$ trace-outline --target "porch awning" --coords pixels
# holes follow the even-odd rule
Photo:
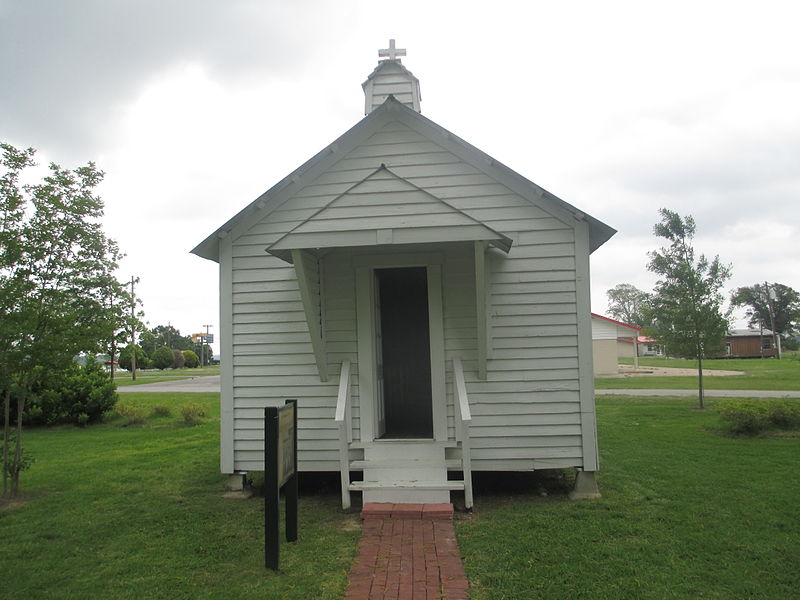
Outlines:
[[[319,374],[322,382],[328,379],[322,311],[324,303],[319,274],[319,259],[315,250],[350,247],[407,245],[430,243],[469,242],[474,244],[479,377],[485,379],[489,344],[487,316],[487,293],[485,255],[487,247],[491,245],[507,253],[511,249],[512,240],[441,199],[398,176],[383,166],[315,212],[267,248],[268,252],[294,265]]]
[[[484,242],[508,253],[512,243],[511,239],[415,185],[391,172],[387,167],[383,166],[327,204],[267,248],[267,252],[293,264],[292,251],[347,247],[456,242]]]

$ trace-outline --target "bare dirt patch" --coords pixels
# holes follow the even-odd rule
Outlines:
[[[640,366],[636,368],[632,365],[618,365],[618,375],[607,376],[613,378],[660,376],[693,376],[697,374],[697,370],[692,368],[653,367],[645,366]],[[703,369],[704,376],[726,376],[745,375],[744,371],[720,370],[715,370]]]
[[[358,531],[362,529],[361,518],[357,515],[349,515],[342,520],[340,526],[341,530],[350,532],[351,531]]]
[[[0,498],[0,510],[12,509],[17,508],[26,504],[30,501],[30,498],[20,497],[15,498]]]

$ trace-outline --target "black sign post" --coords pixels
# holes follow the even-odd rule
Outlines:
[[[290,542],[297,541],[298,535],[297,423],[297,400],[287,400],[284,407],[266,407],[264,421],[265,451],[265,563],[267,568],[278,571],[279,567],[279,501],[280,491],[283,486],[286,500],[285,528],[286,540]]]

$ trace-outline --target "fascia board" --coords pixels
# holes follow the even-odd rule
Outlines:
[[[346,132],[250,203],[190,251],[197,256],[218,262],[219,258],[219,239],[231,236],[235,239],[251,226],[251,221],[248,217],[255,216],[256,220],[261,220],[310,183],[382,126],[395,117],[386,116],[391,106],[389,100],[381,106],[367,115]],[[391,98],[392,104],[405,108],[397,101]]]

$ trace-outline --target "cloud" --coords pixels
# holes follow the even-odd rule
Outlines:
[[[218,1],[190,0],[119,2],[104,0],[45,0],[33,2],[7,2],[0,12],[0,71],[4,76],[4,93],[0,95],[0,129],[4,136],[19,140],[20,145],[34,145],[62,152],[89,154],[101,145],[113,143],[107,126],[155,74],[168,72],[183,64],[201,64],[219,81],[231,86],[242,85],[255,74],[265,83],[295,76],[322,50],[318,44],[311,44],[304,34],[325,22],[346,18],[349,11],[344,7],[334,11],[334,3],[288,2],[273,0],[262,2],[227,2],[222,10]],[[325,41],[325,34],[315,41]]]
[[[421,79],[424,114],[560,197],[620,231],[592,256],[594,301],[604,303],[604,290],[624,281],[649,290],[654,280],[646,270],[646,253],[659,245],[651,232],[661,206],[696,217],[698,250],[734,263],[732,285],[749,285],[763,277],[797,287],[796,231],[784,227],[799,222],[800,148],[800,63],[796,49],[797,9],[793,3],[766,0],[758,5],[701,3],[678,0],[662,7],[624,0],[562,4],[409,0],[401,6],[361,0],[184,0],[127,2],[120,0],[0,0],[0,140],[40,148],[39,159],[75,166],[94,159],[108,174],[101,191],[107,203],[108,230],[129,254],[122,270],[141,275],[148,316],[156,323],[186,319],[186,331],[208,321],[216,296],[215,266],[186,252],[257,196],[349,128],[361,117],[361,85],[390,36],[409,52],[403,63]]]

